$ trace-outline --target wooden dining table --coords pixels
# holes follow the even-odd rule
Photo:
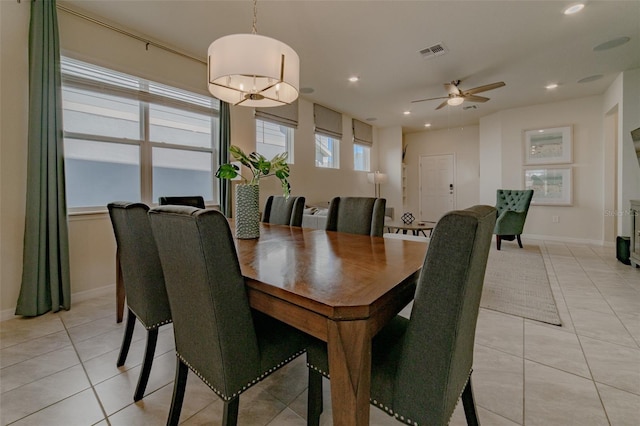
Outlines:
[[[252,307],[326,342],[328,346],[333,424],[337,426],[368,425],[371,369],[371,340],[380,329],[414,298],[416,281],[423,263],[427,245],[421,242],[409,241],[279,225],[262,224],[259,239],[235,240],[242,273],[245,277],[250,303]]]
[[[374,335],[414,298],[417,277],[421,270],[427,247],[423,242],[410,241],[261,223],[259,239],[235,239],[238,258],[246,284],[251,307],[326,342],[328,347],[333,424],[337,426],[368,425],[371,369],[371,342]],[[119,270],[116,288],[119,320],[124,306],[124,288]],[[235,224],[230,220],[232,231]]]

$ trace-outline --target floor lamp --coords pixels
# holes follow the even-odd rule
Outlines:
[[[386,183],[387,179],[387,175],[378,171],[368,173],[368,180],[369,182],[374,184],[374,192],[375,198],[380,198],[380,184],[385,183]]]

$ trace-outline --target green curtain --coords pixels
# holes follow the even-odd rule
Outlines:
[[[230,162],[230,157],[229,150],[231,138],[230,119],[230,107],[228,103],[220,101],[220,113],[219,117],[220,121],[219,130],[219,164],[224,164]],[[219,190],[220,210],[226,217],[231,218],[231,182],[227,179],[218,179]]]
[[[51,311],[70,308],[69,250],[63,153],[62,120],[62,104],[59,41],[55,0],[34,0],[31,4],[31,13],[29,43],[29,102],[27,186],[22,283],[16,309],[16,315],[35,316]]]

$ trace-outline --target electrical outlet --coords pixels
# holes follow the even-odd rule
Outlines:
[[[552,217],[552,222],[555,223],[559,223],[559,216],[555,215],[553,216]]]

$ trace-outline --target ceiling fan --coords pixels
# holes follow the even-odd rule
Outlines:
[[[489,100],[489,98],[481,96],[476,96],[476,94],[505,86],[505,82],[498,82],[473,88],[468,90],[462,90],[458,87],[461,82],[460,80],[454,80],[449,83],[445,83],[444,86],[448,93],[448,96],[415,100],[412,103],[441,99],[447,99],[439,105],[436,110],[440,109],[447,105],[455,106],[461,104],[466,100],[472,102],[485,102]]]

